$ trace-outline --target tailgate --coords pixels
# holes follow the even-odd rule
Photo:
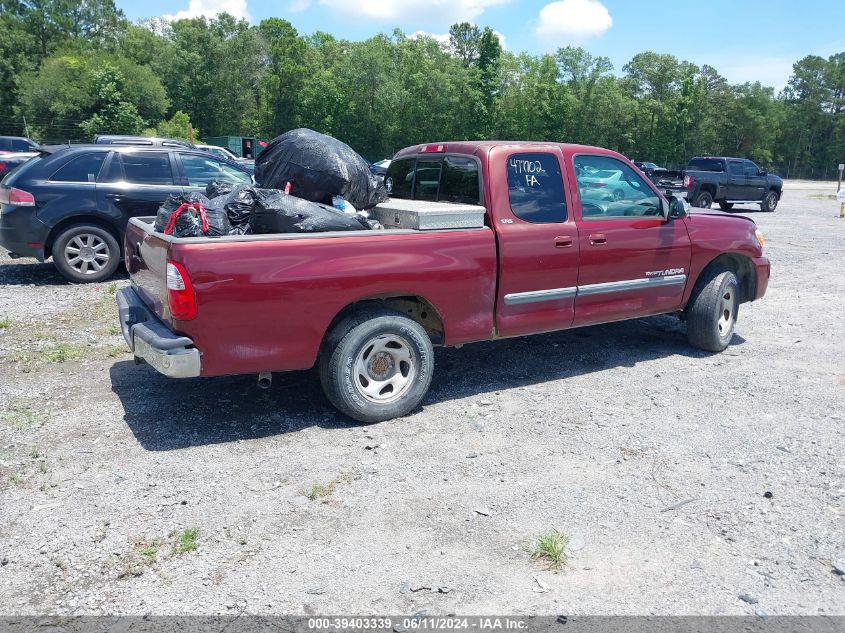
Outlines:
[[[149,310],[165,323],[171,323],[166,286],[166,267],[170,243],[154,232],[154,218],[132,218],[128,224],[124,242],[125,263],[133,286],[137,293]]]

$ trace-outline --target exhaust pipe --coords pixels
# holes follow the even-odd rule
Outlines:
[[[258,381],[257,383],[258,387],[265,390],[270,388],[272,383],[272,373],[268,372],[261,372],[258,376]]]

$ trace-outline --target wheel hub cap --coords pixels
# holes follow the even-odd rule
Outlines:
[[[359,394],[369,401],[381,404],[387,404],[401,398],[411,387],[416,376],[416,360],[409,344],[403,337],[391,334],[374,336],[363,345],[355,360],[354,375],[354,385]]]
[[[72,237],[68,242],[65,248],[66,261],[73,269],[82,274],[89,275],[95,274],[102,270],[108,263],[110,256],[108,246],[105,241],[96,235],[83,233]]]

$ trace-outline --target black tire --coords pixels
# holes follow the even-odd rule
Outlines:
[[[689,344],[705,351],[721,352],[728,346],[733,336],[739,309],[739,285],[734,272],[722,268],[713,268],[704,271],[695,286],[687,310],[687,332]]]
[[[722,210],[727,211],[731,210],[734,206],[734,203],[725,202],[721,200],[718,204]]]
[[[692,205],[699,208],[710,208],[713,202],[713,197],[711,193],[707,191],[701,191],[696,197]]]
[[[383,309],[358,312],[342,321],[332,331],[322,350],[319,362],[319,371],[322,387],[329,401],[341,412],[360,422],[373,423],[404,416],[417,407],[428,391],[434,370],[433,346],[425,330],[416,322],[399,312]]]
[[[52,255],[55,266],[64,277],[76,283],[91,283],[103,281],[113,275],[121,261],[120,248],[116,239],[110,232],[97,225],[87,224],[77,224],[64,229],[55,239],[52,248]]]
[[[768,191],[764,196],[761,202],[761,210],[765,212],[774,212],[777,207],[779,200],[779,196],[776,191]]]

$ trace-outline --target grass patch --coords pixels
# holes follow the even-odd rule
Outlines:
[[[13,473],[13,474],[9,476],[9,483],[14,486],[22,486],[25,480],[21,475],[17,473]]]
[[[188,528],[176,534],[176,541],[173,547],[174,554],[183,554],[197,550],[198,546],[197,542],[200,532],[199,528]]]
[[[115,295],[117,291],[118,287],[118,286],[116,282],[112,282],[106,289],[106,293],[109,295]]]
[[[42,426],[46,423],[49,418],[47,414],[37,412],[32,410],[28,404],[22,401],[14,401],[8,405],[8,409],[0,415],[0,422],[17,430],[25,430]]]
[[[532,560],[544,562],[549,569],[559,569],[566,564],[566,557],[565,550],[569,540],[568,536],[562,532],[555,529],[552,529],[539,536],[529,550]]]
[[[330,497],[335,491],[338,485],[342,483],[348,483],[354,480],[357,477],[351,473],[343,473],[331,481],[326,484],[316,483],[309,489],[306,495],[309,500],[314,501]]]
[[[60,363],[81,358],[82,356],[82,350],[80,347],[63,342],[59,342],[49,349],[44,352],[44,356],[49,362]]]
[[[6,317],[2,317],[4,318],[0,318],[0,330],[5,330],[11,327],[12,322],[10,318]]]
[[[41,451],[39,447],[35,445],[31,447],[29,455],[31,459],[37,459],[42,456],[42,455]]]
[[[105,353],[108,358],[116,358],[130,353],[125,345],[111,345],[105,348]]]
[[[119,578],[134,577],[138,577],[144,574],[147,568],[151,566],[156,560],[162,544],[160,539],[138,539],[133,544],[132,549],[125,558],[119,573]]]

